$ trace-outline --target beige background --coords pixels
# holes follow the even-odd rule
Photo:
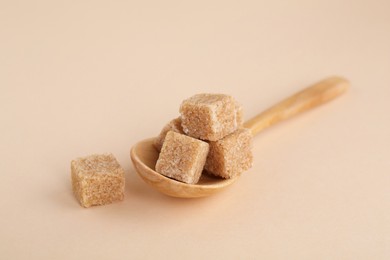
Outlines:
[[[169,259],[390,259],[390,101],[390,5],[388,1],[163,1],[31,1],[1,0],[0,5],[0,174],[0,259]],[[167,197],[149,188],[136,174],[129,159],[129,148],[139,140],[156,135],[167,121],[178,115],[179,104],[183,99],[200,92],[219,92],[231,94],[243,104],[247,119],[283,98],[316,81],[335,73],[351,79],[352,87],[346,95],[327,105],[283,123],[261,133],[254,141],[254,167],[242,176],[238,182],[223,193],[204,199],[184,200]],[[107,206],[82,209],[71,194],[69,162],[79,156],[112,151],[126,170],[126,201]]]

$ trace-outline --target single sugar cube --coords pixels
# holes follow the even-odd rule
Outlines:
[[[102,205],[111,203],[117,201],[123,200],[125,183],[124,171],[116,159],[112,154],[103,154],[99,155],[95,154],[93,155],[75,159],[71,163],[71,174],[73,191],[80,204],[84,207],[88,207],[96,205]]]
[[[155,148],[159,151],[161,151],[162,146],[164,142],[166,135],[169,131],[173,131],[179,133],[184,134],[183,129],[181,125],[181,118],[179,117],[172,120],[166,125],[164,127],[161,131],[158,137],[155,139],[154,144]]]
[[[231,178],[236,176],[249,169],[252,165],[253,158],[251,150],[252,142],[252,136],[249,129],[241,128],[233,133],[217,141],[213,141],[209,142],[210,148],[207,160],[205,166],[206,171],[214,175],[224,178]]]
[[[167,134],[158,159],[156,165],[156,171],[163,175],[185,183],[194,184],[198,182],[204,167],[209,149],[209,144],[203,141],[178,133],[170,131]]]
[[[241,115],[239,110],[238,103],[230,96],[222,94],[197,94],[183,101],[180,107],[181,118],[182,120],[182,125],[184,133],[192,137],[204,140],[215,141],[222,138],[235,131],[238,127],[237,117]]]

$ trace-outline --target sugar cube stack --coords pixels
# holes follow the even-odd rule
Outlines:
[[[115,201],[119,201],[123,200],[125,183],[124,171],[116,159],[112,154],[101,154],[99,155],[95,154],[89,156],[78,158],[72,161],[71,162],[71,175],[73,192],[80,204],[84,207],[90,207],[96,205],[103,205],[111,203]]]
[[[165,176],[189,184],[197,184],[204,170],[213,175],[223,178],[233,178],[251,167],[252,160],[251,147],[251,135],[250,131],[242,127],[243,112],[241,106],[230,96],[222,94],[197,94],[183,101],[180,107],[180,117],[174,119],[166,124],[154,142],[154,146],[159,152],[159,157],[155,166],[156,171]],[[117,201],[123,200],[125,183],[124,170],[112,154],[95,154],[71,160],[71,170],[72,188],[76,198],[83,207],[108,204]]]
[[[222,94],[197,94],[183,101],[180,107],[180,117],[169,122],[162,130],[156,139],[154,144],[157,150],[161,151],[156,166],[156,171],[168,177],[187,183],[193,184],[198,181],[203,169],[210,174],[223,178],[232,178],[249,169],[252,164],[251,142],[252,138],[251,133],[248,129],[243,128],[243,112],[242,108],[235,99],[230,96]],[[204,157],[206,152],[206,160],[199,160],[199,156]],[[188,143],[198,144],[198,149],[194,144],[191,148]],[[204,144],[208,145],[207,149],[199,147],[205,147]]]

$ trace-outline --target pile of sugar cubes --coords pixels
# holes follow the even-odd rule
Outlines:
[[[166,125],[156,139],[154,145],[160,153],[156,165],[156,171],[163,175],[185,183],[194,184],[198,182],[204,169],[210,174],[224,178],[233,178],[251,167],[252,162],[251,143],[252,136],[250,131],[242,127],[242,108],[231,96],[220,94],[199,94],[183,101],[180,108],[181,116],[173,120]],[[103,205],[124,199],[125,181],[124,170],[112,154],[95,154],[89,156],[78,158],[71,162],[71,173],[73,193],[84,208],[96,205]]]
[[[160,134],[155,140],[154,145],[160,153],[155,168],[158,173],[173,179],[190,184],[196,184],[199,180],[204,169],[208,173],[223,178],[232,178],[251,168],[252,162],[251,144],[252,136],[250,130],[243,127],[243,112],[241,107],[233,97],[222,94],[197,94],[183,101],[180,107],[180,117],[172,120],[163,128]]]

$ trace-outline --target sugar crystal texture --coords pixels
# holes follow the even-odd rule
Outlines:
[[[96,205],[102,205],[111,203],[117,201],[123,200],[125,183],[124,171],[116,159],[112,154],[103,154],[99,155],[95,154],[93,155],[75,159],[71,163],[71,175],[73,191],[80,204],[84,207],[88,207]]]
[[[252,144],[252,136],[250,130],[242,128],[233,133],[217,141],[213,141],[209,142],[210,148],[205,167],[206,171],[214,175],[224,178],[231,178],[236,176],[249,169],[252,165],[253,158],[251,150]]]
[[[155,140],[154,143],[155,148],[159,151],[161,151],[162,146],[164,142],[166,135],[169,131],[172,131],[183,134],[183,129],[181,125],[181,118],[179,117],[172,120],[166,125],[164,127],[161,131],[159,135]]]
[[[243,119],[244,115],[242,106],[237,102],[235,103],[236,119],[237,129],[243,127]]]
[[[194,184],[198,182],[204,167],[209,149],[209,144],[203,141],[178,133],[170,131],[167,134],[156,164],[156,171],[163,175],[185,183]]]
[[[214,141],[218,140],[235,131],[241,123],[242,119],[242,111],[236,101],[230,96],[222,94],[197,94],[183,101],[180,107],[182,125],[184,133],[192,137],[204,140]]]

